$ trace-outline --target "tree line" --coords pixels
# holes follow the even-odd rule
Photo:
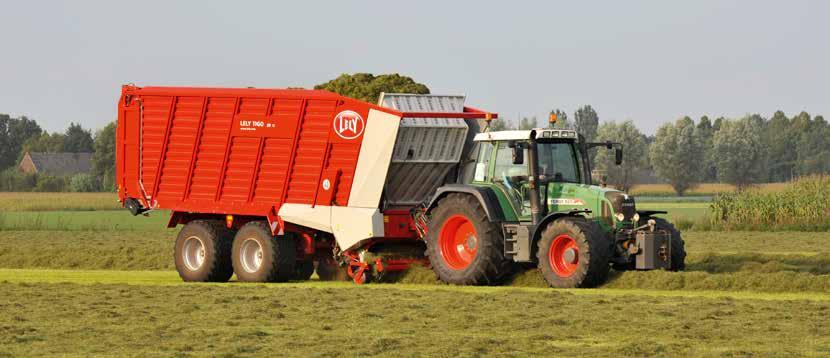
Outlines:
[[[789,181],[800,176],[830,173],[830,126],[822,115],[812,116],[804,111],[790,118],[781,110],[768,117],[756,114],[735,118],[719,117],[713,121],[707,116],[702,116],[697,122],[686,116],[660,126],[654,135],[644,135],[631,120],[600,122],[597,113],[589,104],[576,109],[573,122],[568,120],[567,113],[560,109],[551,110],[559,118],[553,127],[575,129],[588,141],[609,141],[622,143],[625,160],[621,166],[614,166],[612,152],[600,149],[592,154],[597,172],[605,176],[609,184],[627,191],[637,184],[634,174],[639,171],[653,171],[657,177],[671,185],[679,196],[703,182],[720,182],[734,185],[740,190],[757,183]],[[515,128],[526,129],[538,127],[537,119],[525,117],[515,123],[506,120],[493,125],[494,130]]]
[[[5,114],[0,114],[0,191],[73,191],[86,192],[114,190],[115,154],[115,121],[94,133],[89,129],[85,129],[78,123],[70,123],[65,131],[50,133],[42,128],[36,121],[25,116],[15,117]],[[29,174],[19,172],[18,165],[26,152],[56,153],[60,152],[79,153],[93,153],[91,173],[82,173],[69,177],[61,177],[45,173]]]
[[[614,152],[598,148],[591,153],[595,169],[609,184],[626,191],[637,185],[637,173],[652,172],[660,179],[672,185],[679,196],[703,182],[726,182],[742,189],[755,183],[788,181],[801,176],[830,173],[830,126],[821,115],[813,117],[804,111],[790,118],[781,110],[768,117],[756,114],[735,118],[719,117],[713,121],[706,115],[696,121],[687,116],[662,125],[654,135],[644,135],[632,120],[601,122],[597,112],[590,104],[575,109],[571,118],[564,109],[551,110],[558,118],[552,127],[574,129],[588,141],[622,142],[625,160],[621,166],[614,165]],[[33,120],[23,116],[16,118],[0,114],[0,191],[26,191],[31,190],[54,191],[66,190],[87,191],[114,189],[115,138],[115,122],[94,133],[72,122],[64,133],[47,133]],[[430,94],[429,88],[409,77],[396,74],[375,75],[367,73],[343,74],[314,87],[376,104],[381,92]],[[48,175],[25,176],[15,169],[25,151],[40,152],[93,152],[92,173],[69,178],[55,178]],[[514,122],[500,119],[492,122],[490,130],[527,129],[540,127],[535,117],[524,117]]]

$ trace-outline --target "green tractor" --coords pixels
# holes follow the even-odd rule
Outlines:
[[[440,279],[448,283],[466,285],[482,285],[498,283],[517,266],[536,265],[550,286],[560,288],[593,287],[605,282],[611,268],[618,270],[684,269],[685,251],[680,232],[670,223],[655,216],[665,211],[636,211],[634,198],[620,191],[592,184],[588,150],[595,147],[614,149],[617,166],[623,161],[620,143],[586,143],[574,130],[544,129],[488,132],[477,134],[474,139],[478,152],[472,177],[463,184],[448,184],[440,187],[426,206],[426,251],[433,269]]]

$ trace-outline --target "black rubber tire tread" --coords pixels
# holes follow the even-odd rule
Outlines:
[[[305,261],[300,261],[296,263],[294,277],[291,279],[299,281],[304,281],[309,280],[314,273],[315,269],[313,260],[307,260]]]
[[[180,277],[187,282],[227,282],[233,274],[233,267],[231,261],[232,232],[224,227],[220,221],[210,220],[195,220],[186,224],[178,234],[174,249],[174,257],[175,265]],[[186,239],[192,236],[199,237],[205,246],[205,261],[202,267],[196,271],[189,270],[184,263],[183,254],[183,246]]]
[[[680,232],[673,224],[662,218],[655,218],[649,218],[655,220],[656,225],[656,229],[669,231],[671,238],[671,264],[670,271],[684,271],[686,266],[685,263],[686,254],[685,247],[685,243]]]
[[[538,243],[537,257],[538,261],[538,269],[551,287],[562,288],[584,288],[595,287],[602,284],[607,280],[610,269],[609,259],[611,255],[612,245],[595,222],[589,221],[579,217],[564,217],[550,223],[542,233]],[[551,269],[548,253],[554,238],[563,233],[569,234],[576,242],[579,247],[579,265],[574,273],[565,279],[559,276]]]
[[[315,271],[316,271],[318,278],[322,281],[348,281],[349,279],[348,273],[346,267],[338,265],[333,259],[324,259],[317,262]]]
[[[285,282],[291,280],[295,275],[296,255],[296,241],[287,236],[274,237],[265,221],[251,221],[240,228],[233,241],[232,257],[233,267],[239,281],[250,282]],[[239,249],[246,238],[253,238],[258,240],[263,249],[263,262],[258,272],[250,273],[244,270],[241,263]]]
[[[504,257],[504,239],[502,230],[499,224],[490,222],[483,208],[474,196],[467,194],[450,194],[440,200],[432,211],[426,240],[427,248],[426,254],[430,260],[430,264],[438,279],[447,283],[459,285],[494,285],[500,283],[511,271],[513,262]],[[478,247],[476,256],[468,267],[462,270],[454,270],[445,263],[441,254],[439,240],[441,228],[450,215],[461,214],[467,217],[473,225],[478,236]]]

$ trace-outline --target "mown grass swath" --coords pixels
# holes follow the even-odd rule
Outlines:
[[[163,285],[0,283],[0,307],[10,307],[0,311],[0,356],[106,355],[111,356],[342,356],[344,351],[356,356],[451,356],[510,355],[523,356],[684,356],[821,355],[830,350],[830,339],[826,333],[830,305],[827,301],[743,299],[727,297],[658,297],[642,295],[613,296],[595,292],[580,294],[558,291],[450,289],[399,289],[392,285],[374,288],[356,287],[310,287],[306,285]],[[636,329],[597,329],[611,327],[636,314]]]
[[[713,222],[727,229],[782,230],[830,230],[830,176],[813,176],[798,179],[779,192],[769,192],[754,190],[748,190],[736,193],[724,193],[716,196],[711,205]]]
[[[830,293],[830,260],[826,256],[830,249],[830,233],[810,232],[783,232],[773,233],[733,232],[690,232],[684,235],[689,253],[686,273],[653,273],[633,272],[615,273],[612,280],[604,287],[626,289],[641,288],[659,290],[699,290],[762,292],[788,292],[792,291]],[[169,272],[173,270],[172,256],[175,231],[168,230],[146,231],[10,231],[0,232],[0,269],[113,270],[154,270],[158,272]],[[384,281],[405,284],[424,284],[445,286],[436,279],[434,272],[425,267],[416,266],[401,276]],[[535,269],[515,272],[503,285],[514,287],[547,287],[546,283]]]

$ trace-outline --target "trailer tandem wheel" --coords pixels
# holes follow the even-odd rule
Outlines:
[[[313,274],[315,270],[314,264],[313,260],[309,259],[308,260],[300,261],[296,263],[295,271],[293,279],[294,280],[302,281],[309,280]]]
[[[188,282],[227,282],[233,274],[233,270],[231,262],[231,246],[232,232],[226,229],[219,221],[195,220],[186,224],[177,236],[174,252],[175,266],[181,278]]]
[[[232,257],[233,267],[239,281],[252,282],[285,282],[295,277],[296,254],[296,242],[288,236],[280,236],[276,237],[272,235],[266,223],[262,221],[254,221],[246,224],[237,232],[233,241]]]

